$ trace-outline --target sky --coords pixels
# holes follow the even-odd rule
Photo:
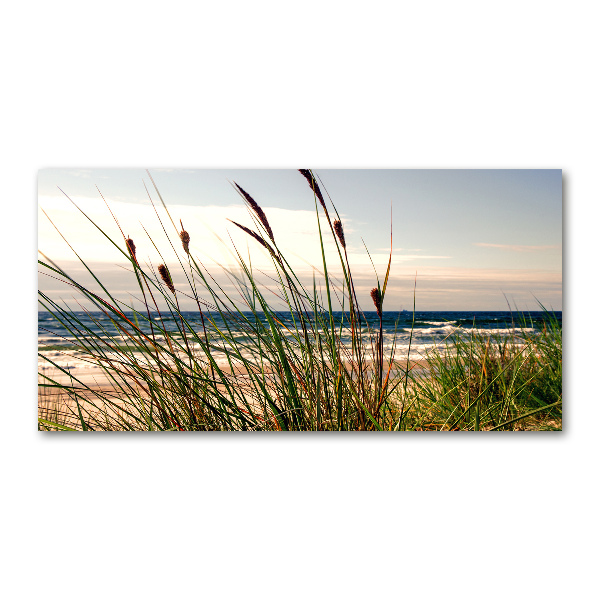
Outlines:
[[[392,231],[392,263],[384,310],[412,309],[425,310],[536,310],[538,300],[547,308],[562,311],[562,170],[315,170],[340,215],[344,228],[350,264],[362,307],[370,311],[369,290],[385,277]],[[231,182],[237,182],[263,207],[280,248],[306,283],[323,269],[314,197],[305,179],[296,170],[153,169],[149,170],[175,222],[182,221],[191,238],[190,249],[224,285],[228,285],[222,266],[235,270],[234,245],[266,278],[273,266],[267,253],[229,222],[229,218],[255,230],[252,218]],[[43,169],[38,172],[38,249],[69,272],[87,282],[84,269],[43,212],[42,208],[76,251],[121,299],[128,299],[136,284],[123,258],[73,204],[71,200],[121,245],[123,238],[100,193],[120,223],[123,232],[135,241],[139,258],[155,266],[165,260],[178,287],[187,284],[149,198],[149,192],[165,228],[179,250],[179,242],[145,169]],[[72,299],[72,292],[46,276],[39,275],[39,287],[54,298]],[[326,236],[328,267],[336,275],[334,242]],[[194,307],[183,302],[182,309]]]

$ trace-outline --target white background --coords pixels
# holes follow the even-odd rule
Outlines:
[[[591,2],[523,2],[321,2],[14,2],[3,8],[1,45],[3,90],[0,96],[2,195],[2,460],[3,464],[1,584],[6,598],[381,598],[591,598],[597,593],[598,487],[597,331],[592,328],[598,297],[598,167],[597,18]],[[385,167],[396,168],[531,167],[564,169],[565,416],[563,433],[500,434],[324,435],[151,435],[135,434],[49,435],[36,432],[36,171],[42,167]]]

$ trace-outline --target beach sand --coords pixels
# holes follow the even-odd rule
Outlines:
[[[72,387],[78,396],[81,409],[94,418],[99,418],[102,411],[93,404],[100,406],[114,417],[122,417],[122,412],[119,407],[125,407],[127,397],[121,389],[110,381],[102,369],[89,365],[80,364],[69,369],[69,376],[55,368],[42,370],[44,374],[60,384]],[[38,418],[76,428],[81,427],[77,403],[69,394],[59,388],[49,388],[38,385]],[[243,389],[243,380],[249,378],[246,369],[234,372],[230,366],[223,366],[222,370],[225,377],[235,379],[236,389]],[[410,369],[413,374],[427,372],[427,363],[425,359],[410,360]],[[389,377],[395,377],[406,371],[407,361],[396,361]],[[146,389],[132,381],[132,386],[135,390],[135,398],[149,400],[149,395]],[[250,385],[245,399],[253,405],[257,400],[252,398]],[[38,384],[49,383],[38,375]],[[103,403],[102,398],[108,398],[114,405]],[[218,387],[225,390],[224,383],[217,383]],[[385,364],[384,377],[385,377],[389,364]],[[267,372],[267,377],[273,372]]]

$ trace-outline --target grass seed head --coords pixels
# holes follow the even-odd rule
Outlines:
[[[134,243],[132,239],[128,237],[126,240],[126,244],[130,254],[131,254],[132,258],[136,259],[136,248]]]
[[[253,231],[242,225],[230,219],[227,219],[232,223],[252,237],[271,253],[271,255],[276,259],[279,264],[283,266],[282,263],[281,258],[277,255],[273,249],[263,238]]]
[[[318,184],[314,178],[312,172],[308,169],[299,169],[299,171],[307,180],[311,188],[319,200],[323,208],[327,211],[323,197]]]
[[[189,246],[190,238],[189,233],[185,230],[181,219],[180,218],[180,222],[182,230],[179,235],[182,242],[182,245],[185,252],[189,255]]]
[[[343,228],[342,224],[340,220],[335,220],[333,224],[334,229],[337,236],[343,248],[346,249],[345,237],[344,236]]]
[[[169,272],[167,268],[164,264],[158,265],[158,270],[162,280],[165,284],[170,290],[174,295],[175,289]]]
[[[232,223],[252,237],[268,250],[270,248],[269,247],[267,243],[258,234],[246,227],[230,219],[227,219]]]
[[[380,292],[378,288],[373,288],[370,293],[372,299],[376,309],[377,313],[377,314],[381,319],[382,315],[382,309],[381,296]]]
[[[190,236],[188,232],[184,230],[183,229],[180,233],[180,240],[181,238],[183,248],[187,255],[188,253],[189,255],[189,248]]]
[[[258,204],[247,192],[236,183],[234,181],[234,184],[258,217],[268,234],[270,239],[274,242],[274,236],[272,230],[265,214],[261,207]]]

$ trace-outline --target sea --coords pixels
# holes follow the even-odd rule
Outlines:
[[[503,337],[513,335],[515,325],[523,333],[532,333],[542,328],[549,314],[541,311],[528,312],[490,311],[385,311],[383,318],[383,338],[384,354],[389,357],[393,350],[395,359],[401,360],[409,356],[414,359],[425,357],[428,352],[443,348],[451,341],[453,334],[469,335],[474,329],[483,334],[496,334]],[[88,375],[101,370],[92,364],[77,350],[75,337],[49,312],[38,312],[38,330],[39,372],[43,374],[58,370],[44,358],[49,359],[67,372],[85,371]],[[81,323],[92,332],[104,338],[111,336],[120,340],[126,346],[127,340],[118,333],[108,317],[100,312],[87,313],[81,311],[73,313]],[[362,330],[364,335],[369,335],[369,329],[375,332],[379,331],[379,318],[375,312],[366,312],[363,317]],[[182,311],[183,317],[203,336],[201,317],[199,311]],[[218,314],[209,314],[215,325],[209,324],[206,312],[204,316],[211,340],[219,341],[214,329],[225,325]],[[166,329],[178,336],[177,323],[175,319],[163,315],[162,320]],[[247,332],[234,328],[231,333],[242,346],[248,341]],[[226,364],[225,354],[216,350],[212,354],[217,363]],[[342,327],[342,342],[350,343],[350,328]],[[138,318],[139,327],[147,334],[151,333],[149,323]],[[281,323],[289,323],[291,316],[287,313],[279,315]],[[334,319],[337,324],[342,323],[343,313],[333,312]],[[562,311],[553,311],[553,315],[562,326]],[[246,359],[253,360],[251,349],[244,352]],[[134,323],[134,313],[124,312],[126,316]],[[156,322],[162,318],[151,312],[151,318]],[[201,347],[197,344],[192,344],[195,351]],[[251,313],[244,313],[248,317],[254,319]]]

